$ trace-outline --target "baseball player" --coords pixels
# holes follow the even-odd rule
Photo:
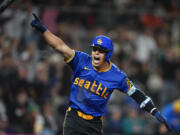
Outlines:
[[[34,14],[35,19],[32,20],[31,25],[33,27],[37,30],[41,32],[47,43],[56,50],[63,56],[66,63],[72,68],[73,72],[72,86],[70,95],[69,106],[67,110],[64,122],[63,133],[65,135],[102,135],[102,119],[106,112],[106,106],[109,99],[114,89],[118,89],[120,91],[125,93],[134,99],[138,103],[140,107],[154,116],[170,130],[172,129],[165,119],[160,113],[153,103],[150,97],[147,96],[140,90],[128,79],[127,75],[123,72],[111,62],[111,57],[113,53],[113,44],[111,39],[107,37],[102,35],[95,37],[91,45],[92,51],[92,55],[90,56],[85,53],[71,49],[59,38],[53,34],[44,26],[39,18]]]
[[[1,3],[0,8],[0,13],[4,11],[14,0],[5,0]]]

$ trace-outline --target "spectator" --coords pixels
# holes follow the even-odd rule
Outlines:
[[[122,109],[116,106],[112,108],[114,109],[112,110],[111,110],[109,118],[107,116],[107,125],[105,127],[105,134],[110,135],[121,133],[122,133],[122,121],[123,115],[121,110]]]
[[[15,130],[12,129],[14,128],[10,127],[9,123],[8,118],[6,115],[0,114],[0,134],[13,133],[15,133]]]
[[[57,133],[58,127],[56,121],[55,115],[52,110],[53,110],[52,107],[52,103],[48,101],[44,101],[46,102],[43,104],[43,109],[42,109],[44,120],[45,121],[44,124],[43,134],[48,134],[48,133],[52,135],[55,135]]]
[[[138,117],[138,112],[134,109],[136,108],[129,107],[127,111],[127,116],[123,117],[122,122],[122,126],[123,134],[130,135],[135,135],[144,134],[144,130],[146,125],[144,121]]]
[[[33,102],[32,102],[28,105],[27,112],[27,117],[26,117],[28,121],[27,120],[27,124],[29,124],[26,133],[30,133],[41,134],[43,133],[44,125],[44,118],[40,112],[40,109],[38,105]]]
[[[157,52],[155,52],[157,48],[157,44],[153,36],[153,31],[149,28],[145,28],[144,32],[140,34],[137,38],[136,43],[136,57],[138,61],[142,63],[145,62],[149,61],[152,55],[153,54]]]
[[[5,105],[3,99],[4,98],[3,95],[3,90],[0,86],[0,115],[6,115],[6,110]]]

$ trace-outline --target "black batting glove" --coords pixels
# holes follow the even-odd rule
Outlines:
[[[33,14],[34,18],[31,22],[31,26],[34,27],[34,28],[42,33],[44,33],[47,29],[42,23],[39,17],[38,18],[34,12]]]
[[[154,116],[156,117],[158,121],[164,124],[168,130],[168,131],[172,131],[172,127],[171,126],[168,122],[169,121],[165,121],[167,120],[157,111]]]

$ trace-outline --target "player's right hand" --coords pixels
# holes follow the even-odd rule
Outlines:
[[[44,27],[39,17],[34,13],[32,14],[34,17],[34,18],[31,22],[31,26],[42,33],[44,33],[47,29],[45,26]]]
[[[166,127],[168,130],[168,131],[172,131],[172,127],[171,126],[165,118],[157,111],[155,114],[155,116],[159,122],[163,123]]]

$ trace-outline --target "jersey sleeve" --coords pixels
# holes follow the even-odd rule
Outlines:
[[[79,69],[80,69],[82,65],[83,65],[87,62],[88,58],[88,54],[84,53],[79,51],[73,50],[73,55],[67,60],[64,61],[69,65],[70,65],[71,69],[72,67],[73,72],[77,72],[78,70]]]
[[[121,81],[120,82],[119,89],[123,92],[129,94],[127,95],[132,94],[128,92],[132,91],[135,91],[136,88],[132,81],[131,82],[125,73],[122,77]]]

